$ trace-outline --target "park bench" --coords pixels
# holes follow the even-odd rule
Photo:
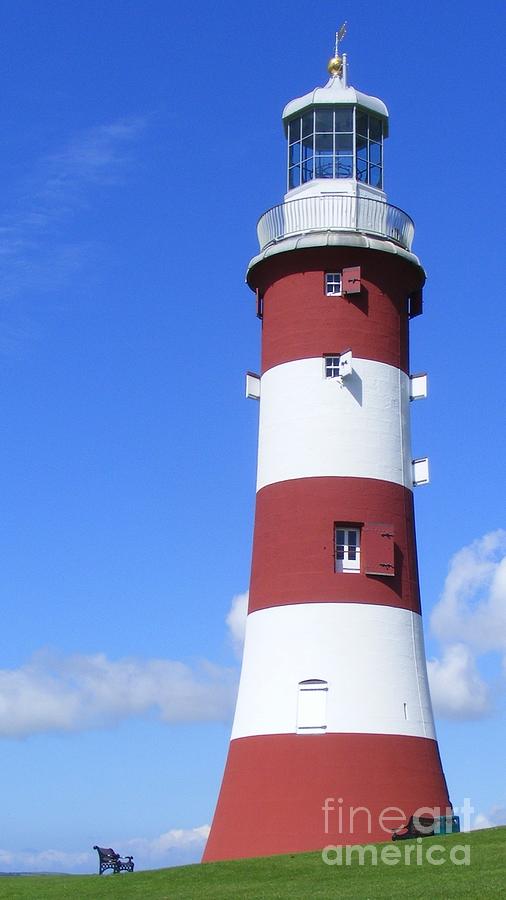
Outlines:
[[[111,848],[103,848],[95,845],[93,849],[97,850],[99,857],[99,875],[108,869],[112,869],[114,874],[118,874],[122,871],[134,872],[134,864],[132,856],[122,857]]]
[[[400,840],[434,835],[434,829],[435,821],[433,816],[414,816],[413,814],[401,828],[395,830],[392,835],[392,840]]]

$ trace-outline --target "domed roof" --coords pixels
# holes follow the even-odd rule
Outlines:
[[[286,127],[287,121],[297,113],[301,113],[308,108],[323,105],[356,105],[381,117],[385,123],[385,137],[388,132],[388,110],[386,106],[380,99],[361,92],[351,86],[347,86],[342,78],[338,76],[332,76],[325,86],[319,87],[303,96],[290,101],[284,108],[282,117]]]

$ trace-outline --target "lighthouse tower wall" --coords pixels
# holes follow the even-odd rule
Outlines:
[[[262,322],[262,352],[256,509],[248,616],[240,686],[224,778],[204,859],[211,860],[321,849],[328,844],[357,843],[389,839],[388,814],[395,806],[398,827],[418,810],[429,808],[444,813],[450,805],[436,740],[427,678],[420,601],[413,503],[414,473],[410,433],[409,321],[426,276],[411,251],[407,216],[381,200],[353,196],[353,179],[347,179],[345,203],[329,203],[316,180],[296,189],[297,216],[289,201],[263,218],[274,231],[248,269],[248,283],[257,295]],[[313,103],[350,103],[349,88],[332,82],[289,106],[288,140],[304,146],[304,118],[293,139],[291,121]],[[389,221],[399,222],[402,215],[405,227],[393,241]],[[327,185],[338,190],[338,158]],[[318,147],[318,117],[313,114],[313,147]],[[373,114],[383,114],[375,98],[369,98]],[[327,115],[335,130],[344,119]],[[371,204],[379,204],[381,214],[370,215]],[[345,120],[359,122],[358,108]],[[258,234],[267,234],[261,221]]]

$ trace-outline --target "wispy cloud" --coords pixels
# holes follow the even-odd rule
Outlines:
[[[480,674],[478,664],[480,657],[486,654],[501,655],[506,669],[506,531],[500,529],[487,534],[463,548],[452,557],[442,594],[431,615],[431,627],[442,646],[442,658],[429,660],[428,666],[431,691],[436,713],[449,718],[470,719],[488,715],[494,709],[494,693],[501,681],[499,675],[494,685],[488,684]]]
[[[231,716],[236,693],[237,674],[235,670],[217,666],[205,661],[193,668],[182,662],[159,659],[130,659],[110,660],[104,654],[63,656],[41,651],[26,664],[16,669],[0,671],[0,737],[19,738],[39,733],[56,732],[74,732],[110,726],[124,719],[155,714],[164,722],[227,721]]]
[[[146,126],[145,119],[131,118],[91,128],[69,138],[65,145],[39,159],[17,190],[17,199],[0,216],[0,272],[3,298],[11,297],[24,290],[46,291],[58,288],[83,262],[88,255],[93,238],[73,240],[68,235],[70,222],[81,211],[96,202],[97,187],[103,189],[123,183],[133,163],[133,148]]]

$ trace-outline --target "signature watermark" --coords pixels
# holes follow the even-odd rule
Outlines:
[[[432,807],[420,807],[408,816],[404,810],[396,806],[390,806],[374,811],[365,806],[347,806],[341,797],[326,797],[322,807],[324,832],[337,842],[326,845],[321,853],[324,864],[341,866],[362,865],[413,865],[420,866],[424,864],[439,866],[449,862],[455,866],[470,865],[471,849],[469,844],[448,844],[424,843],[422,837],[450,833],[457,822],[456,830],[467,831],[471,830],[471,817],[475,809],[466,797],[461,807],[448,808]],[[388,837],[397,841],[408,839],[405,844],[386,844],[377,848],[371,841],[386,841]],[[353,837],[361,843],[352,843]]]
[[[449,848],[441,844],[431,844],[424,847],[422,838],[418,837],[414,842],[405,843],[402,847],[397,844],[384,844],[379,847],[373,844],[339,846],[341,845],[327,845],[322,852],[322,861],[328,865],[348,866],[357,865],[371,865],[376,866],[380,864],[391,866],[402,864],[406,866],[414,865],[421,866],[425,863],[436,866],[444,865],[448,861],[457,866],[470,865],[471,859],[470,844],[453,844]]]

